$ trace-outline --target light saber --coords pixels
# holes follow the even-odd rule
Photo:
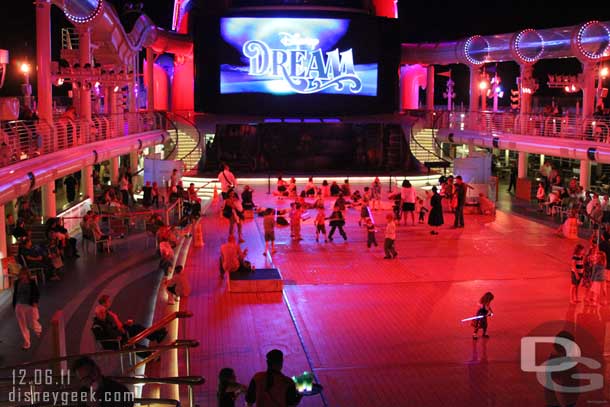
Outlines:
[[[473,320],[481,319],[486,317],[489,315],[479,315],[481,316],[477,316],[466,318],[461,320],[461,322],[465,322]],[[489,317],[493,316],[493,314],[490,314]]]

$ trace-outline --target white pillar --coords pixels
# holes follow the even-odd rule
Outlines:
[[[480,74],[479,67],[474,66],[470,66],[470,89],[469,112],[475,112],[479,110],[479,103],[480,91],[479,86]]]
[[[524,115],[531,113],[532,101],[532,95],[534,83],[533,74],[533,66],[528,64],[520,64],[520,80],[521,84],[520,91],[520,113]],[[532,92],[523,92],[523,88],[528,88]]]
[[[154,111],[154,54],[152,48],[146,48],[146,58],[147,62],[146,73],[148,86],[147,93],[147,107],[149,111]]]
[[[527,175],[528,165],[528,153],[519,151],[521,152],[518,152],[518,178],[526,178],[528,174]]]
[[[588,190],[590,185],[590,174],[591,164],[589,160],[581,160],[580,163],[580,179],[579,181],[581,186],[586,190]]]
[[[82,191],[85,198],[90,198],[92,203],[94,202],[94,188],[92,175],[93,173],[93,166],[85,166],[81,171],[81,180],[83,187]]]
[[[112,185],[116,185],[118,183],[119,169],[119,157],[114,157],[109,160],[110,166],[110,173],[111,181],[110,181]]]
[[[545,157],[544,154],[540,154],[540,166],[544,165],[545,161]]]
[[[51,59],[51,20],[50,11],[51,5],[50,0],[38,0],[35,2],[36,8],[36,42],[37,46],[36,51],[37,69],[38,117],[45,120],[49,123],[52,123],[52,96]]]
[[[426,97],[426,110],[430,111],[434,110],[434,80],[435,70],[433,65],[427,65],[427,74]]]
[[[136,78],[137,80],[136,72],[138,71],[136,65],[136,57],[134,56],[131,66],[131,69],[133,73],[133,77],[131,82],[128,87],[128,110],[130,113],[137,112],[137,101],[136,84],[137,86]]]
[[[0,261],[8,256],[7,236],[6,227],[5,209],[4,205],[0,205]],[[4,286],[4,278],[0,278],[0,289],[9,288]]]
[[[43,218],[46,219],[57,216],[56,207],[55,184],[53,180],[52,182],[46,184],[41,187],[42,205]]]
[[[582,88],[583,92],[583,96],[582,113],[583,118],[590,117],[593,115],[594,111],[596,88],[595,86],[596,68],[594,63],[587,62],[582,64],[583,72],[582,74],[584,79]]]
[[[91,30],[87,27],[79,29],[79,58],[82,71],[86,71],[84,67],[87,64],[92,65],[91,46]],[[91,101],[91,83],[87,83],[83,81],[79,90],[80,98],[80,117],[83,122],[90,123],[92,114]],[[85,125],[81,132],[81,138],[83,143],[93,142],[90,138],[90,126]]]
[[[139,156],[138,151],[133,151],[129,153],[129,165],[131,173],[132,174],[136,174],[139,170],[138,166],[139,162]],[[135,191],[135,186],[141,184],[140,179],[141,175],[137,175],[132,177],[132,181],[134,185],[134,189]]]
[[[505,160],[505,165],[508,166],[510,165],[510,150],[506,149],[508,150],[504,150]]]

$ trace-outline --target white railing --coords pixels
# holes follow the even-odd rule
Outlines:
[[[165,116],[159,113],[141,112],[110,115],[96,115],[89,121],[59,117],[53,120],[52,125],[43,120],[25,121],[10,121],[0,122],[0,168],[13,163],[81,145],[154,130],[165,130],[167,123]]]
[[[585,118],[572,115],[552,116],[540,114],[523,115],[512,113],[496,112],[458,112],[438,111],[434,112],[416,111],[410,111],[406,113],[426,118],[427,126],[439,129],[446,128],[460,130],[471,130],[494,134],[511,134],[585,140],[603,143],[610,143],[610,116],[600,116]]]

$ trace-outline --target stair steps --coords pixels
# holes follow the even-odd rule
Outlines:
[[[424,128],[413,133],[410,142],[410,149],[412,154],[418,161],[424,165],[429,162],[430,167],[436,167],[444,165],[444,161],[439,158],[441,154],[438,147],[435,142],[434,130],[429,128]],[[451,172],[452,168],[452,164],[447,168],[447,172]]]

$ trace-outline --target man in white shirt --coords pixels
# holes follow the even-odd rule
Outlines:
[[[595,207],[600,206],[599,196],[598,194],[594,194],[591,200],[591,201],[588,202],[586,208],[586,213],[589,215],[591,215]]]
[[[229,190],[237,188],[237,182],[235,177],[229,168],[228,164],[223,164],[223,170],[218,174],[218,179],[221,184],[221,194],[223,199],[227,199]]]

